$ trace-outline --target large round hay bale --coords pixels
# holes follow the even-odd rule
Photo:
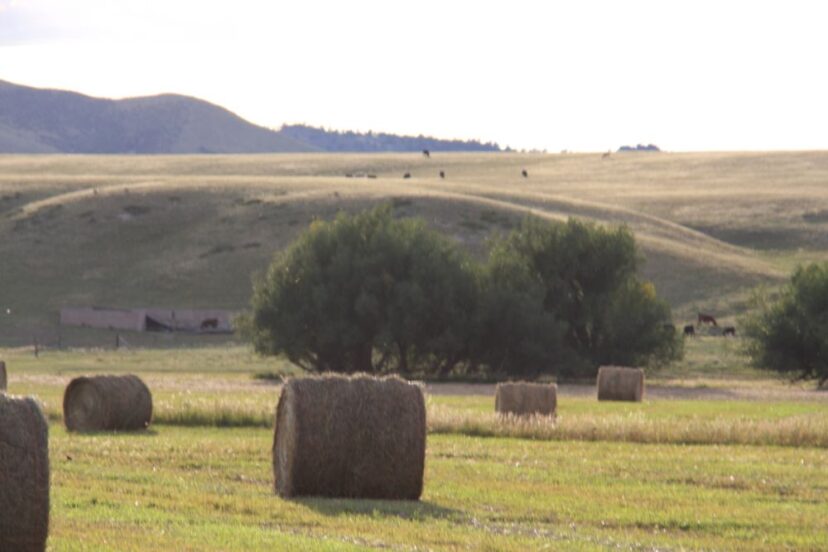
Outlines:
[[[640,368],[633,368],[613,366],[601,366],[597,378],[598,401],[629,401],[640,402],[644,395],[644,370]]]
[[[521,416],[534,414],[552,416],[556,415],[557,393],[557,385],[525,382],[505,382],[497,385],[495,406],[496,412],[503,414],[512,414]]]
[[[0,360],[0,391],[7,391],[7,377],[6,366],[4,361]]]
[[[127,430],[138,430],[148,428],[152,415],[152,397],[150,391],[141,379],[133,375],[107,376],[79,377],[72,380],[65,390],[63,402],[64,421],[68,430],[73,431]]]
[[[23,398],[0,394],[0,551],[41,552],[45,550],[48,534],[50,489],[48,443],[48,425],[37,402],[31,398]]]
[[[304,496],[418,500],[422,492],[425,456],[426,420],[425,402],[421,388],[396,377],[378,379],[364,375],[349,377],[329,375],[322,377],[291,379],[284,385],[277,407],[273,452],[273,464],[276,492],[283,497]]]

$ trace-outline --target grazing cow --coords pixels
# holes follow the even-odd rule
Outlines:
[[[527,170],[523,169],[521,173],[524,178],[528,178],[528,174]]]
[[[611,159],[611,151],[608,151],[602,154],[602,160],[605,159]]]
[[[727,326],[723,328],[722,335],[725,337],[729,335],[733,336],[734,338],[736,335],[736,330],[734,326]]]
[[[201,330],[214,329],[218,328],[218,318],[210,318],[208,319],[204,319],[201,323],[200,328]]]
[[[427,149],[423,149],[422,151],[422,155],[427,158],[430,158],[430,151]]]
[[[697,321],[698,325],[705,324],[710,324],[715,327],[719,327],[714,317],[711,315],[700,313],[698,313]]]
[[[445,178],[445,172],[441,170],[439,173],[440,178],[443,179]]]
[[[377,175],[373,174],[369,174],[368,173],[367,178],[372,179],[376,179],[377,177]]]
[[[407,179],[411,178],[411,174],[407,172],[403,175],[404,180],[405,179]]]
[[[685,337],[688,336],[695,337],[695,328],[692,324],[690,325],[685,325],[683,330],[683,334]]]

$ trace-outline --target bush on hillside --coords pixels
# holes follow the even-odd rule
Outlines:
[[[284,354],[294,363],[309,371],[446,374],[468,357],[467,333],[475,316],[478,286],[474,268],[452,243],[417,220],[395,220],[388,205],[354,216],[341,214],[332,222],[317,222],[273,262],[263,280],[254,285],[253,311],[242,327],[257,351],[266,354]]]
[[[828,263],[802,266],[797,269],[777,300],[771,301],[760,295],[756,301],[757,310],[742,321],[744,335],[748,338],[747,349],[755,366],[787,374],[799,379],[817,379],[821,385],[828,381]]]

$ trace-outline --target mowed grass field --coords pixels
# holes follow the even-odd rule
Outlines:
[[[271,461],[273,417],[280,387],[276,376],[296,373],[280,359],[260,359],[242,347],[119,351],[87,350],[46,352],[36,359],[28,349],[0,350],[9,365],[9,392],[38,396],[50,420],[52,473],[51,550],[358,550],[380,548],[407,550],[599,550],[608,548],[658,550],[828,550],[828,395],[807,384],[792,384],[747,367],[735,343],[724,338],[706,337],[687,342],[687,359],[650,379],[644,403],[598,403],[590,385],[561,385],[556,424],[541,419],[521,422],[495,418],[492,385],[430,384],[427,389],[429,427],[424,495],[417,503],[307,498],[285,501],[274,494]],[[138,372],[153,390],[156,418],[148,433],[67,434],[61,422],[61,396],[66,383],[77,374]]]
[[[436,153],[428,160],[418,154],[205,156],[0,156],[0,344],[60,343],[72,346],[109,345],[108,335],[60,329],[57,314],[66,305],[204,307],[242,309],[249,303],[252,273],[264,271],[269,261],[315,219],[331,219],[340,209],[351,212],[389,201],[399,216],[420,216],[478,256],[485,254],[486,241],[515,227],[526,214],[557,220],[574,216],[609,224],[627,224],[633,229],[646,261],[643,271],[673,307],[677,325],[692,320],[698,310],[714,313],[729,323],[743,310],[755,285],[777,285],[797,262],[824,259],[828,240],[828,153],[807,153],[617,154],[603,161],[601,155],[457,154]],[[161,346],[178,345],[157,337],[140,342]]]

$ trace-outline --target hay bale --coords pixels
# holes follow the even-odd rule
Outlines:
[[[557,391],[557,385],[523,382],[506,382],[497,385],[495,406],[496,412],[503,414],[526,415],[534,414],[552,416],[556,415]]]
[[[31,398],[13,397],[0,393],[0,551],[44,552],[48,535],[50,490],[48,442],[48,425],[37,402]]]
[[[314,378],[291,379],[284,385],[277,407],[273,451],[273,464],[276,492],[283,497],[304,496],[418,500],[422,492],[426,441],[426,412],[422,388],[396,377],[376,378],[365,375],[351,376],[328,375]]]
[[[73,431],[123,430],[138,430],[148,428],[152,415],[152,395],[141,379],[133,375],[123,376],[107,376],[79,377],[72,380],[65,390],[63,402],[64,421],[68,430]]]
[[[638,402],[642,401],[644,394],[644,370],[640,368],[633,368],[613,366],[601,366],[597,378],[598,401],[629,401]]]
[[[7,390],[7,377],[6,366],[4,361],[0,360],[0,392]]]

